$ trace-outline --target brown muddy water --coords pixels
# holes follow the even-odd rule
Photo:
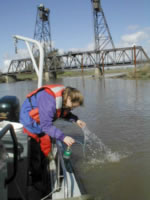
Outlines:
[[[78,143],[72,147],[72,160],[75,160],[74,164],[77,171],[85,188],[89,194],[93,195],[95,200],[150,200],[150,192],[149,188],[150,184],[150,81],[140,80],[105,79],[96,79],[88,77],[78,77],[76,78],[66,78],[53,81],[53,80],[49,83],[60,83],[66,86],[70,86],[78,88],[83,94],[85,98],[85,102],[84,107],[75,109],[74,113],[87,123],[86,138],[86,142],[85,146]],[[36,82],[25,81],[8,84],[0,84],[0,97],[7,95],[15,95],[19,97],[21,104],[25,98],[26,94],[36,87]],[[58,121],[55,125],[62,129],[65,134],[74,136],[78,141],[83,138],[83,131],[75,125],[67,122]]]

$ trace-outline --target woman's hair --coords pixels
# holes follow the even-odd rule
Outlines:
[[[71,102],[74,103],[79,103],[80,106],[82,106],[84,102],[84,98],[80,91],[75,88],[70,87],[66,87],[64,91],[63,92],[63,105],[65,105],[67,100],[68,95],[71,99]]]

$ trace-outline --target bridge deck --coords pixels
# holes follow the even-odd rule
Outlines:
[[[50,56],[46,58],[46,63],[48,67],[47,71],[59,71],[83,69],[96,67],[98,64],[98,67],[109,67],[118,66],[131,65],[143,63],[148,62],[150,61],[150,59],[144,50],[141,46],[137,46],[136,48],[134,47],[121,48],[102,50],[104,51],[95,51],[73,52],[69,52],[62,55],[59,55],[51,57]],[[12,60],[8,69],[8,73],[12,73],[29,72],[29,70],[32,74],[34,72],[31,59],[29,58],[24,58],[26,59],[22,59]],[[99,56],[99,63],[96,62],[96,57]]]

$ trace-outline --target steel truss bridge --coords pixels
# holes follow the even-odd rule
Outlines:
[[[133,46],[135,47],[117,48],[95,51],[71,52],[64,53],[63,55],[59,55],[46,58],[46,62],[48,66],[48,71],[52,72],[55,71],[75,70],[82,69],[86,69],[94,67],[98,67],[96,60],[96,57],[98,53],[99,55],[99,66],[107,67],[116,66],[131,65],[144,63],[150,61],[150,59],[144,50],[141,46]],[[7,75],[8,74],[26,72],[33,73],[34,71],[31,59],[29,58],[25,58],[27,59],[22,59],[12,60],[9,66]]]

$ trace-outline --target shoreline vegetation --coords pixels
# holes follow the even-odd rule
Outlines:
[[[136,69],[133,65],[133,67],[121,68],[109,68],[105,69],[104,74],[104,76],[100,76],[99,78],[101,78],[108,75],[108,78],[117,78],[130,79],[134,79],[149,80],[150,78],[150,63],[142,65],[136,67]],[[8,77],[6,76],[0,75],[0,83],[12,82],[28,80],[37,80],[37,77],[35,73],[31,74],[23,73],[22,73],[15,75],[11,75],[7,81]],[[90,70],[86,70],[70,71],[70,70],[63,72],[58,72],[57,74],[57,78],[70,77],[89,76],[93,77],[95,76],[95,72],[94,69],[88,69]],[[53,78],[51,74],[50,79]]]

